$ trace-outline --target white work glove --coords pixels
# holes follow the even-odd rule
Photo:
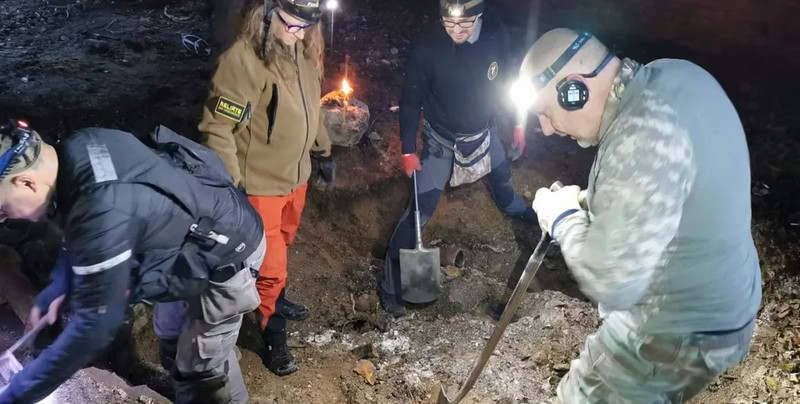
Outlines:
[[[536,192],[532,206],[538,217],[539,223],[543,232],[547,232],[553,235],[554,226],[555,222],[570,214],[582,209],[579,200],[580,187],[576,185],[566,186],[557,191],[551,191],[547,188],[541,188]]]

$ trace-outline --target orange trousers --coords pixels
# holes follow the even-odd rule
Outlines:
[[[298,228],[305,203],[307,184],[304,184],[285,196],[247,196],[250,202],[260,215],[263,222],[266,240],[266,251],[265,258],[260,269],[256,284],[261,300],[259,308],[261,330],[265,329],[268,320],[275,311],[275,304],[281,292],[285,287],[287,276],[287,250],[292,244]]]

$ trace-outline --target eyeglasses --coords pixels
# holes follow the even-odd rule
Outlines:
[[[281,13],[276,11],[277,16],[285,27],[285,31],[289,33],[296,33],[302,30],[305,30],[313,26],[315,24],[297,25],[289,24],[281,15]]]
[[[442,24],[447,28],[455,28],[453,27],[458,26],[461,28],[470,28],[474,26],[478,18],[478,16],[477,15],[474,19],[465,21],[457,22],[444,19],[442,19]]]

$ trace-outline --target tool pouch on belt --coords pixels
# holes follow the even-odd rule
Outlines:
[[[445,147],[453,151],[454,156],[452,173],[450,179],[450,185],[455,187],[464,184],[473,183],[491,172],[490,141],[491,141],[490,128],[473,135],[455,135],[451,137],[455,140],[449,141],[432,128],[428,121],[424,121],[423,132]]]
[[[234,233],[230,236],[214,231],[216,223],[213,219],[202,216],[198,222],[189,226],[183,244],[178,248],[150,251],[142,256],[141,267],[148,268],[136,283],[139,287],[134,294],[134,298],[163,302],[181,300],[200,295],[214,284],[215,276],[222,275],[221,272],[228,270],[226,280],[238,272],[246,272],[250,278],[250,271],[241,271],[241,267],[219,266],[223,262],[243,262],[235,249],[244,244]]]

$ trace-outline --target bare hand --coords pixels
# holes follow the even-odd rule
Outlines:
[[[66,295],[61,295],[52,301],[49,306],[47,312],[44,316],[45,319],[49,325],[54,324],[57,319],[60,306],[65,299]],[[33,328],[39,322],[42,317],[41,311],[35,304],[31,310],[25,329],[26,332]]]

